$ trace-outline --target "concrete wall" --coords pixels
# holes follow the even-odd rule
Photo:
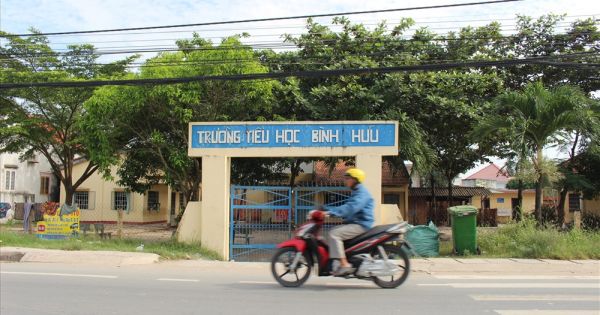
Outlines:
[[[116,184],[118,177],[116,173],[117,168],[113,167],[111,171],[114,181],[110,181],[103,179],[99,173],[95,173],[88,178],[76,191],[86,191],[90,193],[90,209],[81,209],[81,221],[106,222],[110,223],[117,222],[118,218],[118,214],[112,205],[113,192],[118,191],[125,191],[125,188]],[[151,223],[166,222],[169,218],[169,212],[170,190],[166,184],[152,186],[151,190],[159,191],[160,212],[149,211],[147,207],[147,194],[130,193],[130,198],[129,211],[123,211],[123,223]],[[87,162],[83,162],[73,166],[73,178],[79,178],[87,166]],[[61,186],[60,203],[65,203],[65,189]]]
[[[35,158],[30,161],[19,161],[19,154],[9,153],[2,153],[0,156],[0,202],[15,203],[20,203],[25,202],[25,196],[34,195],[34,202],[39,203],[49,201],[49,194],[41,194],[40,188],[41,176],[46,176],[50,177],[50,188],[56,186],[56,180],[53,175],[51,166],[46,158],[38,154]],[[15,190],[6,190],[6,171],[15,171]]]
[[[582,212],[585,213],[591,213],[596,215],[600,215],[600,197],[597,197],[597,198],[589,200],[584,199],[583,202]]]
[[[382,201],[384,195],[387,194],[391,193],[395,193],[399,195],[399,204],[397,204],[398,210],[399,208],[400,213],[403,218],[408,218],[408,193],[409,187],[408,189],[408,184],[405,185],[401,187],[383,187],[382,190]]]
[[[382,209],[382,219],[381,224],[389,224],[398,223],[404,221],[404,219],[401,212],[397,205],[393,204],[383,204],[381,205]]]
[[[189,202],[185,210],[177,229],[176,235],[178,241],[190,244],[198,244],[201,240],[202,212],[202,202]]]

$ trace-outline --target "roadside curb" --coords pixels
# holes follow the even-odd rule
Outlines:
[[[16,251],[6,251],[0,250],[0,261],[5,262],[20,262],[22,258],[25,254],[24,252]]]
[[[131,265],[141,265],[158,263],[161,256],[151,253],[139,253],[111,251],[70,251],[32,248],[4,247],[0,247],[0,261],[5,262],[14,262],[61,263],[86,264],[97,264],[118,266]]]

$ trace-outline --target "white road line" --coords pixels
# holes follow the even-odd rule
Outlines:
[[[455,288],[550,288],[548,289],[555,288],[600,288],[600,283],[447,283],[431,284],[426,283],[417,285],[421,286],[449,286]]]
[[[97,278],[114,279],[118,278],[117,276],[109,275],[105,275],[83,274],[77,274],[59,273],[55,273],[33,272],[19,272],[1,271],[0,273],[3,274],[27,275],[38,276],[48,276],[71,277],[76,277]]]
[[[327,283],[324,285],[332,287],[370,287],[372,288],[376,286],[374,284],[362,283]]]
[[[240,284],[266,284],[273,285],[277,284],[276,282],[272,281],[239,281]]]
[[[497,314],[502,315],[571,315],[575,314],[580,315],[598,315],[598,311],[588,310],[494,310]]]
[[[374,285],[373,284],[365,283],[333,283],[329,282],[324,284],[325,286],[334,287],[374,287]],[[271,285],[277,285],[277,282],[271,281],[239,281],[240,284],[252,284]]]
[[[590,295],[470,295],[470,297],[477,301],[600,301],[600,296]]]
[[[160,281],[166,281],[183,282],[199,282],[199,280],[193,279],[187,279],[169,278],[160,278],[155,280]]]
[[[569,275],[561,276],[555,276],[533,275],[434,275],[434,277],[438,279],[453,280],[600,280],[600,276],[573,276]]]

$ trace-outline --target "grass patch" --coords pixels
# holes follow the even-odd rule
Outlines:
[[[537,227],[535,220],[527,219],[517,223],[511,223],[494,230],[479,231],[478,240],[478,244],[482,251],[483,256],[487,257],[508,258],[560,259],[600,259],[600,233],[591,231],[582,230],[560,231],[553,227]]]
[[[157,254],[163,259],[208,259],[215,260],[220,259],[219,255],[212,251],[203,248],[198,244],[187,244],[179,243],[174,240],[152,242],[133,239],[120,239],[100,240],[95,236],[91,236],[61,240],[48,240],[40,239],[33,235],[7,229],[7,227],[0,227],[0,246],[7,246],[66,250],[107,250],[114,251],[133,252],[142,242],[144,245],[144,252]]]

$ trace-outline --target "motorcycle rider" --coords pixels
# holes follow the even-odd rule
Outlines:
[[[374,200],[372,196],[362,183],[365,179],[366,175],[363,171],[357,168],[352,168],[347,170],[344,176],[344,185],[352,190],[351,194],[345,203],[339,206],[323,206],[322,210],[327,212],[329,215],[343,218],[343,224],[331,230],[328,235],[327,241],[329,248],[331,259],[339,259],[340,265],[333,273],[337,276],[341,276],[353,273],[354,269],[345,256],[344,241],[355,237],[368,231],[374,225]]]

